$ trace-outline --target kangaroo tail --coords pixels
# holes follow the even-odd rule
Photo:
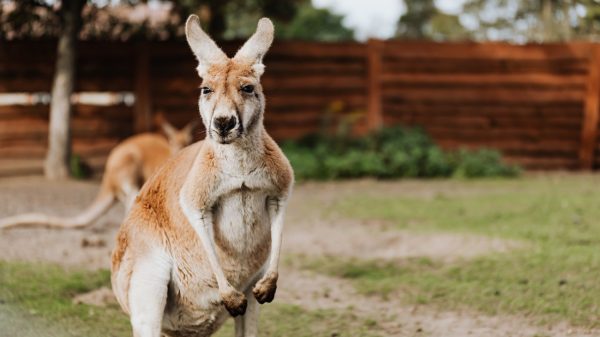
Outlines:
[[[60,217],[37,213],[22,214],[0,219],[0,229],[30,226],[35,227],[58,228],[81,228],[88,225],[105,213],[106,213],[115,200],[114,194],[106,189],[102,189],[92,204],[85,209],[82,213],[72,217]]]

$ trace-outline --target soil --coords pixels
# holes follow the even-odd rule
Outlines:
[[[358,181],[345,183],[305,184],[298,186],[288,210],[284,248],[285,254],[332,255],[344,257],[395,260],[410,257],[428,257],[442,262],[470,258],[483,254],[504,252],[521,247],[522,243],[471,235],[440,233],[423,234],[389,229],[386,224],[343,220],[322,216],[316,209],[333,201],[341,194],[358,193],[380,183],[371,181]],[[360,294],[345,280],[314,274],[283,265],[277,295],[278,301],[296,304],[309,309],[338,309],[353,310],[358,316],[377,320],[377,325],[389,336],[487,336],[599,336],[600,331],[590,331],[572,327],[565,323],[543,326],[534,325],[527,318],[510,316],[486,316],[472,312],[442,311],[425,306],[406,305],[399,296],[385,299]],[[92,226],[81,230],[54,230],[34,228],[21,228],[0,232],[0,259],[50,262],[69,267],[96,269],[108,269],[116,231],[124,214],[123,206],[117,205]],[[0,216],[36,211],[59,215],[74,214],[90,203],[98,190],[98,183],[82,182],[49,182],[39,177],[0,179]],[[440,193],[479,193],[475,190],[456,190],[451,182],[426,185],[409,182],[387,182],[384,188],[387,193],[398,195],[413,193],[426,197],[434,196]],[[73,300],[98,305],[113,300],[106,288],[82,295]],[[0,307],[0,322],[10,316]]]

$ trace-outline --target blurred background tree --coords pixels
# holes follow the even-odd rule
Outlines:
[[[70,173],[71,140],[70,123],[72,108],[70,99],[75,87],[75,77],[77,50],[76,46],[78,33],[81,26],[81,12],[86,0],[71,0],[63,3],[57,12],[60,20],[61,28],[58,38],[57,55],[51,95],[50,116],[48,136],[48,148],[44,168],[45,176],[50,179],[66,179]]]
[[[290,22],[276,22],[278,29],[276,33],[278,38],[289,40],[306,40],[332,42],[353,40],[354,36],[354,31],[344,26],[342,22],[343,17],[332,13],[326,9],[315,8],[309,0],[305,0],[298,6],[296,15]]]
[[[332,13],[327,9],[315,8],[310,0],[185,0],[148,2],[141,0],[111,1],[109,6],[100,1],[88,1],[81,14],[83,24],[78,34],[81,39],[123,40],[138,39],[161,40],[176,38],[183,38],[183,21],[191,14],[198,14],[202,23],[210,35],[218,39],[241,39],[250,35],[255,29],[256,22],[261,17],[266,16],[276,21],[278,38],[323,41],[353,40],[354,31],[344,26],[342,22],[343,17]],[[61,31],[61,24],[59,12],[62,7],[62,1],[36,0],[24,0],[22,1],[4,1],[0,7],[0,39],[57,38]]]
[[[65,1],[59,4],[54,4],[39,0],[25,0],[7,4],[12,6],[1,6],[0,22],[4,38],[27,36],[41,37],[48,33],[58,38],[56,60],[51,95],[50,116],[48,136],[48,149],[44,166],[45,176],[50,179],[63,179],[69,177],[69,167],[71,152],[70,120],[72,107],[70,98],[74,90],[77,51],[76,44],[82,20],[81,15],[86,0],[73,0]]]
[[[501,0],[468,0],[464,7],[464,13],[476,26],[474,33],[478,40],[493,37],[511,36],[515,39],[522,41],[542,42],[561,41],[567,40],[572,37],[577,19],[576,6],[582,6],[581,1],[561,0],[543,0],[523,1]]]
[[[581,0],[578,1],[585,10],[585,13],[580,20],[580,24],[575,27],[575,33],[579,36],[584,37],[590,40],[599,40],[598,34],[600,33],[600,2],[596,0]]]
[[[230,38],[246,37],[254,31],[257,19],[264,16],[285,22],[292,20],[295,17],[298,0],[181,0],[173,2],[177,11],[181,17],[186,17],[193,13],[199,15],[203,24],[209,35],[218,38]]]
[[[434,0],[404,0],[406,7],[406,13],[399,18],[396,37],[407,39],[446,40],[464,40],[470,38],[470,34],[462,25],[460,21],[459,16],[442,12],[435,4]]]
[[[441,10],[434,0],[404,0],[406,11],[399,19],[397,27],[396,37],[404,39],[418,39],[442,41],[465,40],[477,40],[481,41],[496,40],[502,40],[520,43],[531,42],[553,42],[573,40],[598,40],[600,33],[600,0],[532,0],[528,1],[516,0],[465,0],[459,13],[455,14],[446,13]]]
[[[477,40],[505,40],[522,43],[529,42],[551,42],[566,41],[574,39],[597,40],[600,32],[600,3],[596,0],[533,0],[529,1],[509,0],[466,0],[461,16],[461,22],[471,30],[473,38]]]
[[[428,36],[428,32],[431,21],[438,11],[437,7],[435,5],[433,0],[405,0],[406,12],[399,20],[397,30],[397,35],[409,39],[426,39]]]
[[[288,39],[322,41],[334,41],[353,40],[354,31],[343,26],[341,16],[333,14],[328,9],[318,9],[313,6],[310,0],[295,0],[275,1],[254,0],[250,1],[231,1],[226,9],[225,14],[226,29],[221,36],[225,39],[241,39],[247,37],[254,31],[257,20],[264,15],[273,19],[276,26],[276,34],[279,39]]]

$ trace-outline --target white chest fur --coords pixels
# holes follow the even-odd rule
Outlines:
[[[250,188],[243,181],[239,186],[220,196],[212,210],[215,237],[217,240],[217,244],[226,245],[223,249],[237,255],[243,255],[252,254],[260,245],[269,244],[270,238],[269,228],[270,224],[269,214],[267,208],[267,202],[268,194],[266,189]]]

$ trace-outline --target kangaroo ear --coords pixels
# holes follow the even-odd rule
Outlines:
[[[185,31],[187,41],[199,63],[197,70],[201,77],[205,76],[210,66],[214,64],[225,63],[228,59],[226,55],[206,33],[202,30],[198,16],[194,15],[190,15],[186,22]]]
[[[168,138],[170,138],[174,137],[177,133],[177,129],[165,120],[163,120],[160,125],[162,129]]]
[[[189,134],[191,134],[196,127],[198,126],[200,121],[198,119],[194,119],[185,126],[185,127],[181,130]]]
[[[235,55],[234,59],[252,64],[253,69],[258,77],[264,73],[264,67],[262,60],[272,43],[274,35],[274,27],[272,22],[267,18],[263,18],[259,20],[256,32],[251,36]]]

